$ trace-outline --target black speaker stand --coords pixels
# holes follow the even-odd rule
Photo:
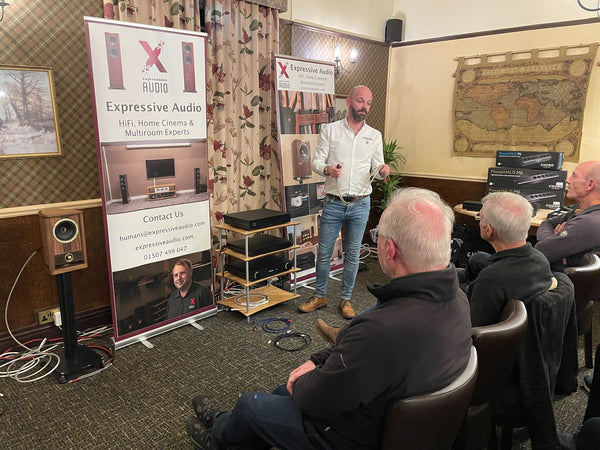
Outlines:
[[[78,345],[75,323],[75,314],[72,289],[71,274],[68,272],[57,275],[57,284],[63,331],[64,350],[58,352],[61,360],[55,372],[58,376],[59,383],[64,383],[77,378],[91,368],[101,368],[105,365],[101,355],[83,345]]]

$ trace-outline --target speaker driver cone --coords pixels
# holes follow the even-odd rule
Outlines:
[[[72,220],[67,218],[63,218],[58,222],[54,225],[53,232],[55,239],[62,243],[68,243],[73,241],[77,237],[78,233],[78,228],[77,223]]]

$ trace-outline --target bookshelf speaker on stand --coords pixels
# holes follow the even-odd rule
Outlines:
[[[45,270],[51,275],[56,276],[63,331],[63,338],[64,348],[59,355],[61,359],[56,371],[59,377],[58,382],[63,383],[76,378],[81,374],[92,368],[101,368],[104,364],[102,357],[94,351],[83,345],[78,344],[75,323],[75,313],[72,288],[71,271],[87,268],[87,256],[82,211],[69,209],[48,209],[39,211],[40,227]]]

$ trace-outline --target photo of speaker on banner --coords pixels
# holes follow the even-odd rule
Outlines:
[[[102,163],[102,174],[104,181],[104,197],[108,214],[116,214],[158,207],[203,201],[208,201],[208,169],[206,140],[183,143],[178,142],[127,144],[119,144],[103,143],[101,155]]]

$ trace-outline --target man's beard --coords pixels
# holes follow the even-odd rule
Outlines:
[[[366,109],[362,109],[358,110],[354,109],[350,104],[350,113],[352,117],[355,122],[361,122],[365,120],[367,116],[368,113]]]

